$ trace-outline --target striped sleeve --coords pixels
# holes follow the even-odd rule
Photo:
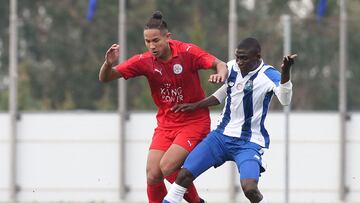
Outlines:
[[[227,85],[225,84],[221,86],[217,91],[212,94],[221,104],[225,99],[227,95],[226,91],[227,89]]]
[[[277,87],[275,89],[275,91],[274,91],[279,100],[282,105],[289,105],[291,103],[292,93],[292,86],[293,86],[290,80],[289,81],[283,84],[281,84]]]
[[[289,105],[291,101],[292,95],[292,84],[290,80],[287,82],[283,84],[280,84],[281,77],[280,72],[273,67],[268,67],[264,72],[265,75],[271,80],[273,84],[273,88],[272,89],[282,105]]]

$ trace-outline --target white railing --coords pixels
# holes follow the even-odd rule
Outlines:
[[[16,172],[17,184],[19,189],[17,196],[18,202],[90,202],[118,202],[118,173],[119,169],[118,128],[117,113],[71,112],[61,113],[22,113],[18,125]],[[295,112],[290,115],[290,177],[289,181],[290,189],[290,202],[309,203],[332,203],[339,202],[339,154],[340,150],[339,121],[338,112]],[[125,180],[128,191],[126,195],[126,202],[146,202],[146,188],[145,167],[147,152],[153,130],[156,124],[155,113],[138,113],[130,113],[130,119],[126,122]],[[279,112],[270,112],[266,124],[271,137],[270,150],[266,151],[264,157],[268,165],[267,170],[260,179],[260,189],[270,202],[284,202],[284,115]],[[348,137],[346,142],[347,158],[346,184],[348,187],[347,202],[360,202],[360,164],[358,156],[360,155],[360,113],[353,113],[347,124]],[[229,172],[233,164],[226,164],[218,169],[212,169],[205,173],[196,180],[200,195],[211,202],[229,202]],[[10,149],[9,151],[10,135],[9,113],[0,113],[0,202],[8,202],[10,197],[9,178]],[[248,202],[239,189],[237,196],[237,202]],[[214,112],[212,117],[214,127],[218,113]]]

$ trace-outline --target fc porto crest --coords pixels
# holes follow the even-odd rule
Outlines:
[[[183,69],[183,67],[179,64],[174,64],[173,66],[173,70],[174,74],[178,74],[177,75],[182,73]]]
[[[251,80],[249,80],[245,83],[244,90],[249,91],[251,91],[253,88],[253,81]]]

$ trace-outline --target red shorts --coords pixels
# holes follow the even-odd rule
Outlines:
[[[206,137],[210,130],[210,123],[198,123],[189,125],[170,129],[165,129],[157,127],[154,132],[151,145],[150,144],[150,149],[155,149],[165,151],[173,144],[177,144],[185,149],[189,152],[203,139]]]

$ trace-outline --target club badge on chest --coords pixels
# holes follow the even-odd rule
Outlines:
[[[239,82],[240,83],[235,83],[232,81],[228,81],[227,83],[228,87],[233,88],[233,87],[236,88],[237,91],[239,92],[243,92],[246,87],[246,85],[248,85],[248,87],[246,88],[252,89],[250,88],[253,88],[249,86],[250,84],[248,82],[244,85],[243,83]],[[245,89],[247,90],[249,89],[247,89]]]
[[[240,92],[242,92],[244,87],[242,83],[238,83],[236,86],[236,89]]]
[[[246,91],[251,91],[253,88],[253,81],[252,80],[248,80],[245,84],[244,89]]]
[[[183,67],[179,64],[174,64],[173,66],[173,70],[174,74],[176,74],[177,75],[182,73],[183,71]]]

